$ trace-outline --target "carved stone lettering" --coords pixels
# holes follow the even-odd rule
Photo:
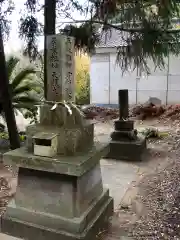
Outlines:
[[[67,37],[63,35],[51,35],[47,37],[47,86],[47,100],[54,101],[60,101],[64,100],[69,101],[74,101],[74,39],[70,37]]]

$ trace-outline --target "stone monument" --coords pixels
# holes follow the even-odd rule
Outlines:
[[[115,121],[114,123],[115,127],[115,131],[111,134],[110,149],[110,150],[106,157],[109,158],[120,160],[130,160],[141,161],[142,159],[142,154],[143,152],[146,148],[146,142],[145,138],[141,138],[137,136],[137,131],[134,127],[134,121],[130,120],[129,119],[129,113],[128,94],[128,90],[124,89],[126,90],[119,90],[118,92],[119,96],[119,120]]]
[[[74,97],[74,39],[61,35],[53,35],[47,37],[48,65],[48,92],[47,101],[41,106],[40,115],[40,123],[33,125],[27,126],[27,142],[25,147],[8,152],[4,154],[4,161],[8,164],[14,165],[19,167],[17,192],[15,198],[9,202],[7,209],[2,218],[2,232],[16,237],[20,237],[27,240],[61,240],[76,240],[74,239],[90,240],[95,239],[96,234],[108,223],[109,218],[113,213],[113,201],[109,194],[109,190],[103,188],[100,165],[100,158],[104,156],[108,153],[109,149],[108,145],[102,144],[94,141],[94,127],[92,123],[87,121],[73,103]]]

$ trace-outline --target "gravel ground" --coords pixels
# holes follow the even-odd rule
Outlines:
[[[131,186],[126,193],[121,203],[112,220],[108,233],[100,237],[105,240],[128,239],[146,240],[144,239],[152,240],[161,239],[176,240],[180,239],[180,187],[179,183],[180,177],[180,137],[178,129],[180,125],[168,122],[165,129],[169,129],[169,135],[161,140],[152,140],[148,142],[149,152],[144,162],[140,164],[139,172],[136,181],[132,182]],[[154,126],[161,126],[163,129],[163,123],[156,122],[151,123]],[[122,236],[126,236],[123,239]]]

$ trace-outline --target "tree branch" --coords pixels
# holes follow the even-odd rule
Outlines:
[[[91,23],[104,25],[108,27],[113,28],[119,31],[121,31],[133,33],[143,33],[145,30],[147,33],[147,29],[139,28],[125,28],[119,25],[116,25],[102,21],[96,20],[76,20],[72,21],[62,22],[60,23],[63,24],[61,23],[66,24],[85,23]],[[176,33],[180,32],[180,29],[169,29],[167,30],[163,30],[160,32],[169,33]],[[157,32],[157,30],[155,29],[150,29],[149,31],[150,33]]]

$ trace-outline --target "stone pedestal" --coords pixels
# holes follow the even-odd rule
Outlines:
[[[103,189],[100,167],[100,159],[108,153],[109,147],[105,145],[94,142],[94,125],[86,120],[78,108],[73,104],[74,94],[74,42],[72,38],[62,35],[47,36],[47,101],[41,106],[40,113],[40,123],[34,125],[28,126],[26,133],[27,139],[26,146],[4,154],[4,160],[7,164],[14,165],[19,168],[18,183],[17,192],[15,198],[8,204],[6,213],[2,217],[2,232],[28,240],[91,240],[95,239],[98,233],[108,222],[109,217],[113,214],[113,201],[109,194],[108,190]]]
[[[134,127],[134,121],[126,120],[127,121],[119,120],[118,120],[114,122],[115,127],[115,131],[111,134],[110,149],[109,153],[107,154],[106,158],[110,158],[120,160],[141,161],[143,152],[146,148],[146,142],[145,138],[139,138],[137,135],[137,131]]]
[[[8,164],[19,166],[18,186],[15,198],[8,205],[6,213],[2,216],[2,232],[16,237],[20,237],[27,240],[32,240],[36,239],[40,240],[59,239],[65,240],[84,239],[90,240],[95,239],[96,234],[108,223],[109,218],[113,212],[113,201],[109,194],[108,190],[103,189],[99,160],[102,156],[106,155],[109,150],[108,146],[97,143],[95,143],[91,150],[84,154],[73,156],[59,156],[52,158],[36,156],[28,152],[26,148],[17,149],[4,154],[4,161]]]

